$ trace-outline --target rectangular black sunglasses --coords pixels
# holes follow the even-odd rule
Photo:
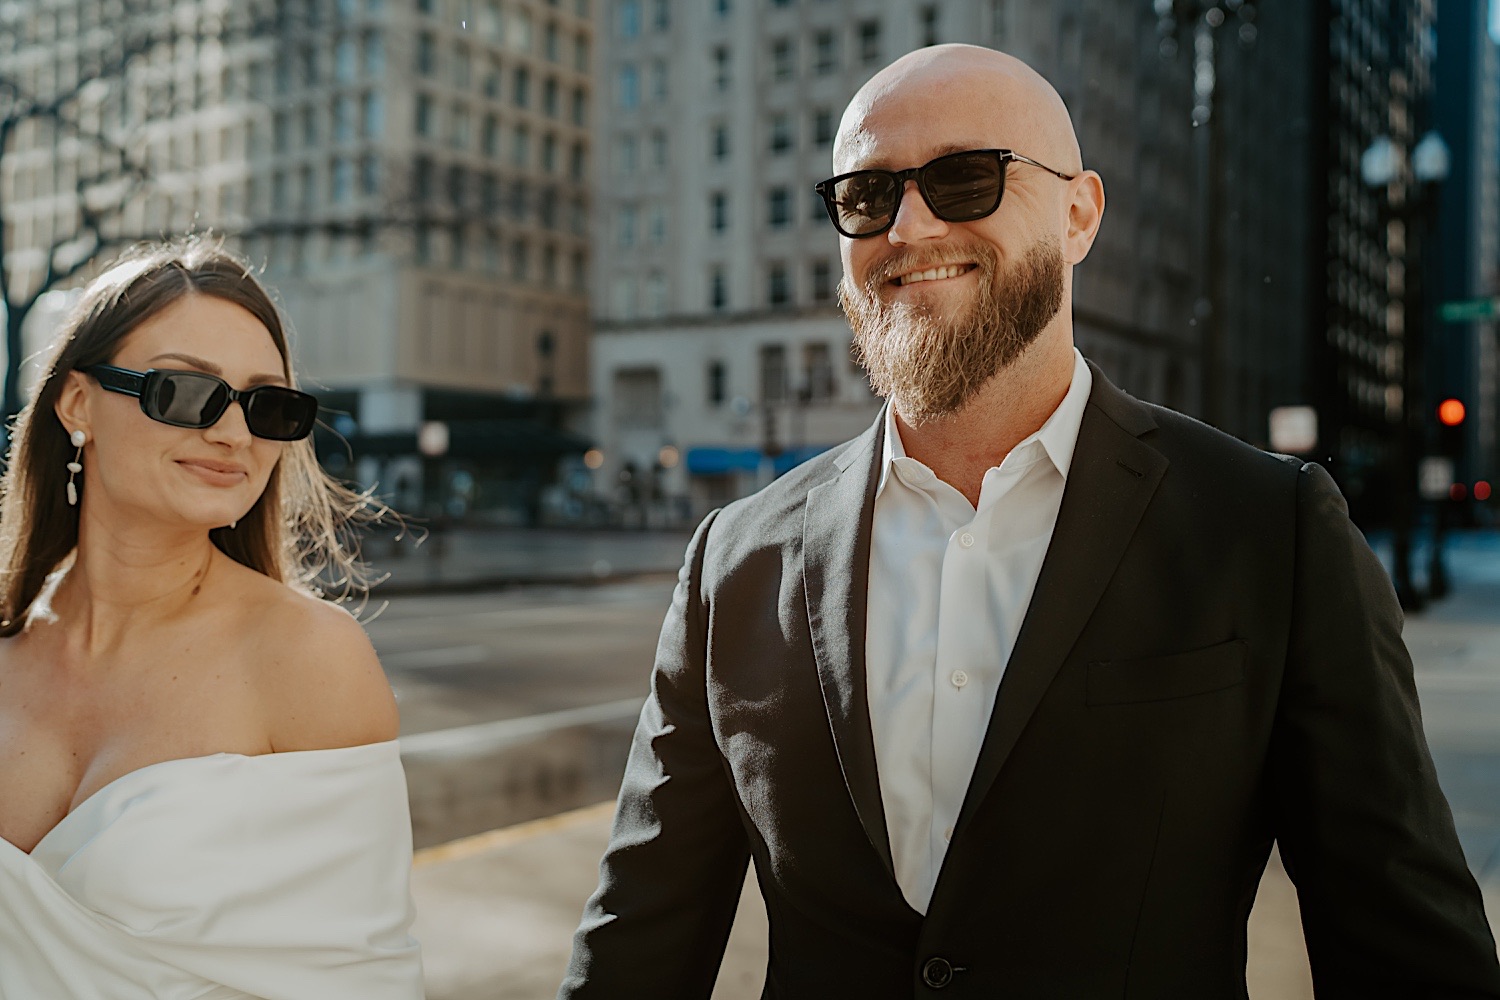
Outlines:
[[[972,222],[996,212],[1003,196],[1008,162],[1018,162],[1035,166],[1067,181],[1076,178],[1008,149],[982,149],[957,152],[941,156],[921,166],[898,171],[874,169],[854,171],[819,182],[815,186],[836,229],[846,237],[856,239],[878,236],[892,228],[907,180],[915,180],[920,195],[936,217],[948,222]]]
[[[108,365],[93,365],[80,370],[96,379],[101,387],[112,392],[138,397],[142,411],[151,419],[174,426],[199,429],[211,426],[219,420],[232,402],[240,401],[248,430],[260,438],[281,441],[301,440],[312,431],[318,412],[317,398],[309,394],[281,386],[264,385],[241,391],[235,389],[222,379],[203,372],[152,369],[140,372]]]

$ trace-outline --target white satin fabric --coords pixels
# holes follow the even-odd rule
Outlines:
[[[163,762],[126,774],[89,797],[42,839],[30,855],[0,838],[0,1000],[420,1000],[423,994],[420,953],[409,931],[414,915],[409,888],[412,850],[405,780],[396,740],[365,746],[250,756],[222,754]]]

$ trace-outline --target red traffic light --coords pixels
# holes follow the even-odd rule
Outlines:
[[[1445,426],[1452,427],[1460,426],[1465,418],[1466,408],[1461,401],[1455,398],[1449,398],[1442,401],[1439,405],[1437,411],[1439,422]]]
[[[1487,501],[1490,497],[1492,493],[1490,482],[1483,480],[1475,482],[1472,493],[1473,498],[1478,501]]]

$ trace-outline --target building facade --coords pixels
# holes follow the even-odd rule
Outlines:
[[[113,239],[208,231],[230,235],[258,263],[281,296],[305,381],[326,400],[335,435],[320,436],[320,452],[334,470],[394,491],[406,509],[504,508],[517,518],[535,517],[540,492],[565,456],[582,454],[589,388],[587,283],[594,15],[587,0],[42,0],[4,7],[12,29],[0,31],[0,73],[61,94],[134,45],[144,49],[62,109],[106,141],[81,142],[71,121],[31,123],[2,154],[8,278],[45,270],[47,249],[78,223],[77,179],[98,164],[102,149],[120,148],[139,166],[139,183],[124,190],[107,226]],[[418,430],[430,422],[444,427],[426,436],[427,454],[418,450]]]

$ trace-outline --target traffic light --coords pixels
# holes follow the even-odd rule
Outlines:
[[[1461,466],[1465,432],[1466,407],[1459,398],[1450,397],[1442,400],[1437,407],[1436,413],[1439,426],[1437,436],[1438,454],[1451,459]]]
[[[1445,427],[1458,427],[1462,425],[1466,415],[1466,409],[1462,401],[1456,398],[1446,398],[1439,404],[1437,412],[1439,423]]]

